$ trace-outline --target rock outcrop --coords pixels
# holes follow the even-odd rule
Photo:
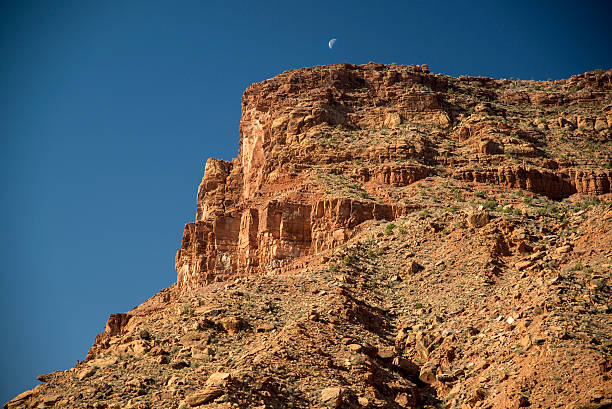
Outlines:
[[[186,224],[182,244],[176,256],[177,283],[181,291],[191,291],[211,282],[282,267],[290,260],[315,254],[343,244],[349,239],[355,226],[368,220],[393,220],[405,212],[405,206],[396,206],[346,199],[329,199],[315,202],[311,205],[273,200],[268,201],[260,207],[244,209],[241,213],[221,215],[209,221],[201,221]]]
[[[186,224],[181,247],[176,256],[177,283],[181,293],[192,291],[211,282],[287,267],[296,258],[310,256],[345,243],[351,236],[355,226],[368,220],[392,220],[410,210],[389,196],[388,188],[405,187],[433,175],[446,175],[461,181],[493,184],[513,189],[522,189],[554,199],[561,199],[576,193],[598,195],[610,193],[612,171],[600,168],[562,167],[542,149],[549,137],[536,127],[524,127],[524,118],[508,121],[514,103],[554,106],[574,103],[560,93],[507,90],[504,82],[482,77],[462,77],[456,80],[416,66],[392,67],[372,63],[360,66],[346,64],[291,71],[249,87],[243,96],[239,155],[231,162],[211,158],[206,163],[203,179],[197,194],[195,222]],[[607,120],[580,115],[573,119],[577,130],[610,136]],[[602,95],[609,96],[610,82],[603,79],[591,85],[606,90]],[[512,163],[529,158],[530,165]],[[477,103],[468,94],[486,101]],[[589,165],[606,164],[600,160]]]

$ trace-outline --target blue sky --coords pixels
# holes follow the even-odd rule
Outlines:
[[[36,375],[70,367],[83,358],[110,313],[126,311],[175,281],[174,254],[180,243],[183,225],[194,218],[196,192],[207,157],[229,159],[237,155],[241,96],[247,86],[293,68],[343,62],[366,63],[428,64],[433,72],[531,79],[560,78],[612,65],[610,7],[604,2],[513,2],[351,1],[269,2],[145,1],[22,1],[0,2],[0,168],[2,229],[0,250],[2,258],[0,316],[0,402],[36,385]],[[332,51],[327,46],[330,37],[339,39]]]

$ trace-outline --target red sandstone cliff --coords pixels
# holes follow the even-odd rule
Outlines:
[[[569,120],[538,107],[551,105],[576,108],[576,101],[590,100],[599,104],[610,100],[610,71],[597,75],[587,74],[556,83],[560,90],[576,83],[583,85],[581,97],[552,92],[516,91],[508,87],[508,81],[479,77],[449,78],[419,66],[386,66],[372,63],[360,66],[346,64],[292,71],[251,86],[244,92],[240,128],[240,153],[232,162],[209,158],[198,192],[196,222],[186,224],[181,247],[176,256],[177,283],[181,292],[191,291],[209,282],[283,267],[293,259],[314,254],[346,242],[355,227],[366,220],[392,220],[408,211],[404,203],[387,195],[384,186],[407,186],[431,175],[443,174],[459,180],[494,184],[531,191],[555,199],[561,199],[575,193],[600,195],[610,192],[612,170],[601,168],[610,164],[610,151],[603,157],[578,166],[549,149],[559,136],[555,130],[569,121],[588,138],[610,140],[611,117],[609,106],[599,113],[576,116]],[[537,115],[513,113],[516,104],[532,104],[538,111]],[[340,185],[331,186],[324,177],[338,178]],[[341,185],[350,186],[348,195]]]

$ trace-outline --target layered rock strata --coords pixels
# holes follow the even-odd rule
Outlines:
[[[349,161],[356,154],[341,150],[331,151],[316,141],[318,137],[329,128],[330,134],[343,129],[365,129],[379,121],[386,126],[396,126],[406,118],[426,119],[429,114],[448,122],[439,92],[444,92],[448,86],[445,78],[428,74],[421,67],[413,66],[404,71],[387,72],[384,65],[370,64],[366,70],[349,65],[315,71],[306,75],[302,72],[283,74],[275,79],[252,85],[244,94],[242,106],[240,154],[231,162],[211,158],[206,163],[204,177],[198,190],[196,221],[185,226],[183,241],[176,257],[177,282],[181,291],[191,291],[212,280],[225,279],[233,275],[254,273],[283,266],[288,260],[317,253],[343,243],[350,237],[352,228],[366,220],[392,220],[406,210],[403,205],[331,196],[321,200],[320,186],[314,186],[302,176],[321,162]],[[431,169],[422,165],[398,166],[394,164],[354,170],[354,176],[358,181],[404,186],[427,176]],[[427,153],[422,145],[398,144],[392,150],[370,152],[370,163],[384,163],[395,157]],[[372,108],[361,112],[346,93],[356,89],[367,89],[372,95]],[[393,89],[399,86],[424,87],[428,92],[416,92],[398,97]],[[289,192],[289,196],[279,201],[274,196],[280,192]],[[393,98],[394,110],[383,108]]]
[[[204,176],[198,190],[195,222],[186,224],[181,246],[176,255],[177,284],[180,292],[190,292],[212,281],[284,267],[297,258],[313,255],[347,242],[355,226],[367,220],[392,220],[410,210],[381,189],[406,187],[431,175],[446,175],[462,181],[493,184],[514,189],[522,189],[559,200],[575,193],[598,195],[610,192],[612,172],[600,167],[610,164],[610,153],[589,163],[588,169],[564,162],[550,148],[567,121],[580,137],[610,139],[610,109],[598,112],[584,109],[569,119],[559,118],[556,110],[546,111],[546,107],[572,106],[590,101],[600,110],[602,101],[610,99],[610,71],[595,75],[588,73],[556,84],[557,89],[582,86],[579,94],[516,88],[513,82],[482,77],[461,77],[457,79],[430,72],[422,66],[388,66],[370,63],[360,66],[346,64],[291,71],[249,87],[243,95],[239,155],[232,162],[211,158],[206,163]],[[532,118],[514,110],[520,103],[541,107]]]
[[[192,290],[213,280],[223,280],[238,275],[259,272],[281,267],[289,260],[318,253],[345,243],[350,236],[354,227],[367,220],[392,220],[405,213],[405,207],[346,199],[330,199],[316,202],[312,205],[270,200],[260,207],[246,209],[241,212],[219,216],[209,221],[199,221],[186,224],[181,247],[176,256],[177,284],[182,291]]]

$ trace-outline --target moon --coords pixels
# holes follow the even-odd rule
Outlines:
[[[331,38],[333,39],[329,40],[328,47],[329,45],[329,49],[332,49],[334,46],[337,40],[336,38]]]

